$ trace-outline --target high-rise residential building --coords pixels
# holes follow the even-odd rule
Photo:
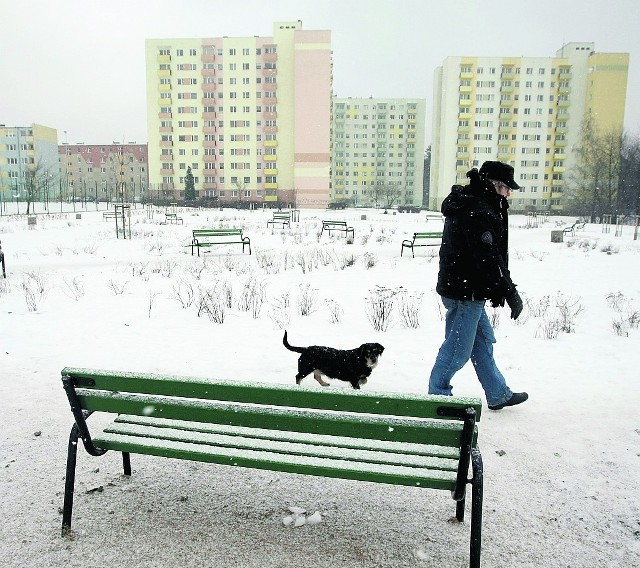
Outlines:
[[[65,200],[86,201],[114,201],[137,202],[150,200],[162,201],[164,197],[156,192],[149,193],[148,182],[147,144],[125,143],[115,142],[109,145],[71,144],[64,143],[58,147],[60,177],[61,183],[58,189]]]
[[[26,198],[26,193],[30,194],[29,200],[36,199],[43,190],[54,182],[58,184],[58,167],[57,134],[56,129],[37,124],[33,124],[29,126],[16,126],[8,127],[0,124],[0,201],[5,202],[9,199],[21,199]]]
[[[628,53],[597,53],[593,43],[567,43],[552,57],[449,57],[435,71],[429,208],[438,209],[454,183],[465,184],[465,172],[487,160],[499,160],[511,164],[515,169],[517,182],[522,188],[511,195],[513,209],[524,211],[562,211],[567,175],[575,165],[585,119],[589,118],[597,129],[604,131],[621,131],[623,127],[629,57]]]
[[[422,99],[333,98],[332,122],[332,155],[331,198],[333,202],[355,205],[377,205],[381,206],[406,205],[417,207],[422,206],[426,101]]]
[[[331,35],[329,31],[303,30],[301,22],[275,22],[271,37],[225,37],[194,39],[146,39],[146,56],[149,180],[152,191],[171,192],[176,199],[184,197],[184,180],[188,167],[192,170],[198,197],[216,200],[220,203],[291,204],[301,207],[324,207],[329,201],[330,164],[330,127],[332,72]]]

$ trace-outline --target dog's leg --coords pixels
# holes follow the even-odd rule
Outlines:
[[[329,383],[324,381],[322,378],[322,375],[320,371],[316,369],[315,371],[314,369],[314,377],[317,382],[319,382],[320,385],[325,386],[329,386]]]

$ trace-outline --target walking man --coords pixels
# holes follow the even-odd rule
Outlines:
[[[508,305],[511,310],[511,319],[517,319],[523,308],[523,303],[510,276],[508,268],[508,197],[512,189],[520,189],[514,178],[514,169],[510,165],[496,161],[486,161],[478,171],[475,167],[467,173],[470,183],[465,186],[455,185],[443,203],[442,210],[445,220],[440,256],[437,290],[446,309],[445,340],[439,350],[429,381],[429,394],[452,395],[451,378],[471,359],[491,410],[497,410],[522,403],[528,399],[527,392],[513,393],[495,364],[493,354],[494,332],[485,310],[485,301],[489,300],[493,307]]]

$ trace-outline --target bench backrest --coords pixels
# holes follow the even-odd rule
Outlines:
[[[217,236],[242,236],[243,229],[237,229],[234,228],[230,229],[197,229],[191,230],[194,238],[200,237]]]
[[[285,219],[289,220],[291,216],[291,214],[289,213],[273,213],[273,219]]]
[[[414,234],[414,239],[425,238],[438,238],[442,237],[442,232],[417,232],[415,233]]]
[[[338,226],[345,226],[347,225],[346,221],[323,221],[323,226],[329,226],[333,225]]]
[[[459,448],[464,421],[473,415],[473,445],[477,436],[477,423],[481,412],[481,400],[474,398],[463,398],[432,395],[419,396],[381,392],[353,392],[341,389],[317,389],[276,384],[228,381],[78,368],[64,368],[62,372],[63,383],[76,417],[78,412],[93,411],[238,426],[285,430],[325,435],[346,436],[397,442],[429,444]]]

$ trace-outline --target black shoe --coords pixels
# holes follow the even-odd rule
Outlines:
[[[487,407],[491,410],[499,410],[507,406],[514,406],[520,404],[524,402],[528,399],[528,395],[525,391],[521,393],[513,393],[509,400],[501,404],[495,405],[490,405]]]

